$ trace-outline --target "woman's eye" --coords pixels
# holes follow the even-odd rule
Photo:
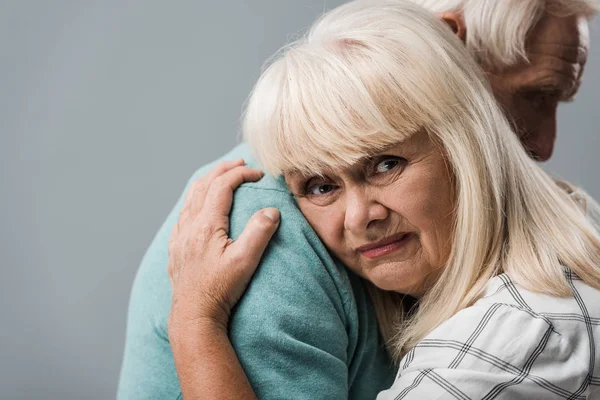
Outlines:
[[[330,184],[324,184],[320,185],[315,185],[309,188],[309,194],[314,195],[324,195],[329,193],[335,189],[335,186]]]
[[[376,164],[375,171],[375,173],[384,173],[389,171],[393,169],[399,165],[400,164],[400,160],[396,159],[386,159]]]

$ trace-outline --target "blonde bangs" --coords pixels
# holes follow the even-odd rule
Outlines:
[[[257,84],[247,108],[244,123],[244,136],[264,169],[274,175],[292,171],[307,175],[318,175],[330,170],[344,168],[402,141],[420,129],[428,129],[435,125],[432,117],[442,109],[439,99],[424,98],[425,93],[432,93],[432,88],[418,88],[406,77],[424,73],[420,66],[415,66],[414,58],[409,62],[398,62],[396,54],[384,45],[385,39],[378,40],[379,48],[369,47],[360,38],[347,38],[318,43],[303,43],[292,47],[267,69]],[[390,43],[398,51],[398,42]]]

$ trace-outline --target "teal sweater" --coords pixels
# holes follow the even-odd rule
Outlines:
[[[255,212],[266,207],[277,207],[281,213],[281,224],[265,253],[255,276],[233,314],[230,327],[230,337],[242,364],[257,395],[262,399],[374,399],[379,391],[391,386],[395,373],[378,332],[375,314],[361,279],[354,275],[332,258],[302,215],[283,180],[265,176],[261,181],[242,185],[236,192],[230,222],[231,236],[235,239]],[[129,307],[125,350],[118,391],[118,399],[178,399],[181,395],[167,332],[167,322],[171,301],[171,288],[167,273],[168,241],[172,227],[176,221],[184,198],[183,194],[146,252],[134,282]],[[247,146],[242,144],[217,161],[230,160],[242,157],[252,166],[257,166],[251,159]],[[196,171],[189,183],[205,173],[215,164],[210,164]]]

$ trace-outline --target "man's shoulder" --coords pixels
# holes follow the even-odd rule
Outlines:
[[[253,214],[264,207],[277,207],[281,213],[281,223],[264,256],[253,286],[253,290],[261,290],[265,280],[278,280],[280,284],[305,285],[312,279],[338,294],[344,303],[353,298],[352,289],[353,285],[345,268],[331,257],[296,205],[295,201],[282,179],[266,175],[259,182],[247,183],[236,190],[230,220],[230,235],[235,239],[242,231]],[[170,307],[171,288],[167,272],[168,254],[168,243],[172,229],[177,221],[186,193],[192,182],[210,171],[218,162],[243,158],[253,167],[257,166],[246,144],[242,143],[217,160],[200,168],[193,174],[177,202],[148,248],[138,271],[132,295],[143,298],[142,305],[146,312],[152,313],[161,320],[166,320]],[[286,269],[290,265],[296,265],[296,269]]]
[[[360,396],[372,397],[394,376],[387,368],[388,360],[379,345],[375,316],[358,278],[350,273],[329,254],[298,208],[283,180],[266,176],[258,182],[245,184],[236,191],[230,218],[230,235],[235,240],[255,212],[266,207],[277,207],[281,213],[280,226],[264,254],[257,272],[233,314],[230,327],[232,342],[257,393],[264,398],[310,398],[315,391],[324,393],[322,397],[338,398],[347,396],[349,383]],[[246,145],[242,144],[214,162],[198,169],[192,176],[181,196],[147,250],[137,274],[130,301],[126,353],[124,361],[120,394],[144,386],[146,392],[165,392],[167,383],[171,392],[177,392],[177,382],[168,341],[167,326],[171,302],[171,288],[167,271],[169,238],[190,184],[221,161],[244,158],[249,165],[256,166]],[[356,371],[357,379],[347,377],[350,365]],[[296,376],[305,376],[307,381],[293,381]],[[370,379],[360,378],[367,369]],[[313,368],[316,363],[323,366],[324,370]]]

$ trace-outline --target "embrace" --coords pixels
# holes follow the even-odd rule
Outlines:
[[[580,85],[587,52],[587,21],[600,7],[593,0],[354,0],[323,15],[302,38],[282,48],[267,66],[253,90],[244,114],[243,131],[247,146],[234,151],[212,169],[200,171],[155,240],[136,279],[131,300],[127,344],[119,392],[120,398],[156,398],[455,399],[600,399],[600,247],[597,203],[579,188],[550,178],[535,161],[549,159],[554,142],[556,106],[574,96]]]

